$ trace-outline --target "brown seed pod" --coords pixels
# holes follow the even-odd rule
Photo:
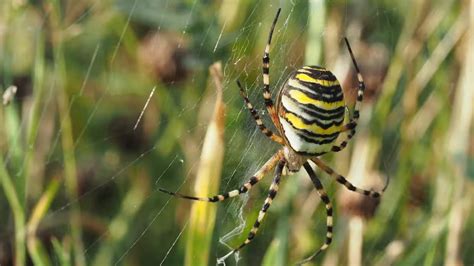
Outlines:
[[[173,33],[154,33],[146,36],[141,42],[138,49],[138,60],[143,69],[156,79],[166,83],[172,83],[182,81],[187,77],[188,71],[185,65],[184,60],[187,54],[187,45],[183,37]]]

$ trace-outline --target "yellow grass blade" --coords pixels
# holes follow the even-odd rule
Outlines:
[[[194,193],[202,195],[212,195],[217,193],[220,183],[222,164],[224,153],[224,118],[225,106],[222,100],[222,68],[220,63],[215,63],[210,68],[210,72],[217,90],[217,96],[213,115],[207,130],[204,141],[195,186]],[[194,202],[191,210],[186,247],[185,265],[208,265],[210,248],[213,230],[214,229],[217,206],[206,202]]]

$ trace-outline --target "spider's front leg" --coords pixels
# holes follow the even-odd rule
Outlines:
[[[281,137],[274,133],[269,129],[265,126],[257,111],[256,111],[248,98],[248,97],[244,89],[239,81],[237,79],[237,83],[240,90],[240,94],[244,101],[248,110],[249,110],[252,116],[261,132],[272,140],[282,145],[285,145],[284,141]]]
[[[269,189],[268,195],[263,205],[253,226],[246,239],[241,245],[224,256],[218,259],[217,264],[223,264],[226,259],[233,254],[241,249],[252,241],[256,235],[258,231],[260,225],[265,216],[267,211],[271,205],[273,200],[275,197],[279,189],[279,185],[281,178],[283,169],[286,163],[284,159],[281,159],[277,165],[275,173],[275,177]]]
[[[250,179],[239,188],[225,193],[209,197],[200,197],[185,195],[167,190],[162,188],[158,188],[158,190],[165,193],[173,196],[190,200],[210,202],[217,202],[222,201],[226,199],[234,197],[247,192],[257,183],[270,171],[271,171],[283,157],[283,151],[280,150],[271,157]]]
[[[270,88],[269,70],[270,68],[270,48],[273,32],[278,19],[279,15],[281,11],[281,8],[279,8],[273,22],[270,30],[268,39],[267,44],[265,48],[264,53],[262,60],[263,66],[262,64],[263,81],[264,87],[263,85],[264,91],[263,93],[265,105],[274,124],[277,125],[279,124],[277,112],[276,111],[271,97]]]

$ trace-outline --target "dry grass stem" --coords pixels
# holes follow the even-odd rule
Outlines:
[[[450,167],[449,171],[453,182],[452,198],[448,228],[448,236],[446,248],[446,254],[445,265],[461,265],[460,252],[463,225],[465,221],[463,201],[469,196],[465,194],[466,168],[468,161],[468,150],[466,145],[470,140],[471,123],[473,122],[474,112],[472,104],[474,101],[474,90],[472,89],[474,68],[474,3],[470,1],[466,10],[470,15],[469,28],[468,35],[466,39],[466,55],[460,79],[453,104],[453,109],[450,129],[447,135],[446,145],[447,157]]]
[[[197,195],[212,195],[217,194],[220,182],[225,143],[224,143],[225,113],[225,105],[222,98],[223,94],[222,80],[223,78],[221,62],[213,64],[210,68],[210,72],[217,94],[213,115],[207,130],[204,140],[195,184],[193,193]],[[193,202],[191,209],[191,213],[188,228],[188,235],[186,247],[185,265],[207,265],[209,261],[210,242],[212,238],[215,221],[217,206],[206,202]]]
[[[348,265],[354,266],[358,266],[362,265],[362,250],[363,242],[364,222],[362,217],[355,216],[350,218],[348,227],[350,232],[349,238],[348,257]]]
[[[40,223],[43,218],[47,213],[49,209],[51,204],[55,197],[59,188],[61,181],[57,178],[53,178],[43,195],[41,196],[33,210],[31,217],[27,224],[26,228],[27,232],[26,236],[27,240],[27,247],[33,261],[36,265],[50,265],[51,263],[44,248],[42,244],[38,239],[37,235],[37,229]]]
[[[458,17],[457,21],[453,24],[448,32],[434,50],[430,57],[425,63],[416,75],[414,79],[408,84],[406,93],[404,99],[404,108],[406,114],[411,114],[415,111],[419,93],[428,83],[432,78],[442,63],[468,28],[469,17],[467,10]]]

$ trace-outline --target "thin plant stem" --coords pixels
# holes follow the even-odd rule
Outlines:
[[[76,161],[74,150],[74,143],[72,131],[72,123],[69,111],[69,101],[66,89],[67,82],[63,48],[63,31],[61,20],[61,9],[59,1],[55,0],[50,0],[52,7],[52,11],[50,17],[54,55],[55,70],[54,75],[56,84],[57,100],[60,122],[61,138],[64,160],[64,166],[65,184],[68,197],[71,201],[75,201],[78,197],[78,187]],[[80,207],[78,203],[71,206],[70,221],[71,234],[73,239],[74,261],[75,265],[81,266],[86,264],[82,239],[81,218]]]
[[[36,41],[36,49],[33,73],[33,96],[34,102],[30,114],[25,150],[22,167],[20,167],[19,171],[14,183],[9,175],[2,154],[0,160],[1,182],[13,214],[15,227],[15,257],[14,259],[15,265],[25,265],[26,261],[26,211],[25,204],[27,196],[27,190],[31,161],[34,151],[34,147],[39,126],[40,110],[44,92],[43,88],[44,70],[44,42],[42,37],[42,33],[38,33]],[[17,137],[21,136],[18,132]]]
[[[21,266],[25,265],[25,216],[24,209],[21,203],[18,195],[14,185],[10,176],[5,166],[4,160],[2,155],[0,153],[0,183],[2,186],[6,197],[9,203],[13,215],[15,227],[15,255],[14,264],[17,266]]]
[[[29,118],[29,123],[26,142],[27,142],[25,150],[24,159],[22,170],[23,172],[21,176],[24,180],[25,199],[27,194],[27,187],[29,182],[30,172],[35,150],[35,145],[39,128],[45,93],[44,88],[45,66],[44,58],[45,56],[44,38],[42,33],[38,33],[36,41],[36,52],[33,76],[33,93],[34,91],[33,99],[34,99]]]
[[[49,184],[46,189],[46,190],[40,198],[33,210],[32,214],[29,221],[27,225],[27,245],[29,253],[35,265],[51,265],[47,253],[41,243],[36,236],[37,229],[41,221],[46,214],[49,209],[52,202],[56,195],[60,185],[60,182],[58,178],[54,178]]]
[[[466,9],[470,14],[470,18],[466,49],[466,55],[460,80],[456,93],[452,109],[450,130],[446,136],[447,152],[446,158],[449,162],[451,175],[451,180],[453,183],[452,200],[450,210],[450,215],[448,225],[448,232],[445,265],[455,265],[460,264],[459,251],[461,243],[463,222],[465,218],[463,211],[463,202],[469,199],[465,195],[464,183],[467,175],[466,168],[468,161],[468,148],[466,144],[470,138],[470,130],[474,115],[472,104],[474,101],[474,92],[472,88],[473,81],[472,74],[474,70],[474,5],[471,0]]]
[[[326,17],[326,8],[324,0],[310,0],[308,4],[309,4],[309,10],[308,8],[309,16],[308,39],[306,44],[306,48],[305,63],[312,65],[320,64],[322,60],[321,56],[322,52],[323,40],[323,35]]]
[[[364,222],[362,217],[356,216],[350,218],[349,223],[349,229],[350,233],[349,237],[348,258],[348,265],[357,266],[362,265],[362,251]]]
[[[68,110],[69,103],[66,92],[64,90],[65,81],[58,81],[58,97],[57,97],[61,123],[61,141],[63,149],[65,182],[68,196],[71,201],[78,199],[78,191],[77,172],[76,161],[74,151],[74,143],[72,135],[72,123]],[[75,265],[85,265],[85,260],[83,250],[81,222],[80,208],[79,204],[74,204],[71,206],[70,223],[72,236],[74,240]],[[56,73],[58,80],[62,77],[65,78],[64,69],[62,69],[64,65],[61,48],[56,47],[59,58],[56,58],[58,70],[63,73]]]
[[[375,107],[375,112],[377,115],[373,118],[378,128],[381,129],[385,127],[386,119],[390,112],[390,103],[395,94],[399,82],[403,74],[405,64],[411,60],[407,57],[406,48],[411,42],[412,36],[415,34],[419,19],[421,19],[421,13],[426,0],[416,0],[413,4],[409,11],[409,14],[403,28],[395,49],[395,53],[392,58],[389,66],[387,75],[382,86],[383,89]]]
[[[428,60],[425,63],[412,81],[408,84],[404,99],[405,113],[412,114],[416,108],[419,93],[428,83],[432,78],[444,60],[467,29],[468,23],[468,19],[467,12],[465,12],[459,16],[457,20],[452,26],[448,32],[439,43]]]

